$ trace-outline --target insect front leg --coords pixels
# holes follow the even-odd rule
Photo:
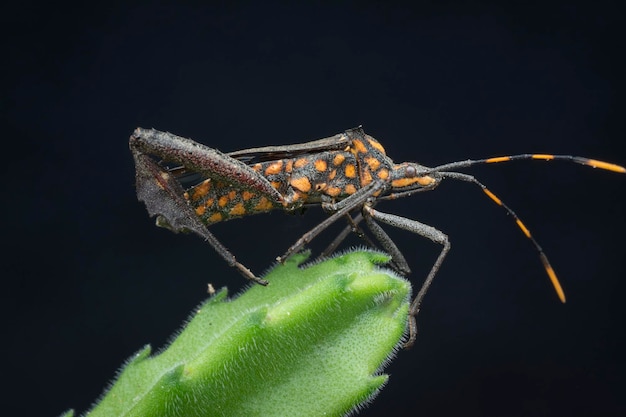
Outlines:
[[[371,216],[367,216],[367,225],[381,244],[384,250],[390,254],[392,258],[388,265],[402,275],[408,275],[411,271],[409,266],[401,252],[392,240],[380,226],[374,222]],[[364,240],[371,248],[378,249],[378,247],[359,226],[359,223],[365,219],[363,215],[360,211],[353,219],[351,215],[346,215],[348,224],[326,248],[319,256],[319,260],[329,257],[350,233],[356,233],[358,237]]]
[[[363,238],[367,237],[362,231],[358,225],[363,219],[363,215],[359,212],[353,219],[351,214],[346,215],[346,219],[348,223],[344,228],[327,247],[323,250],[319,256],[319,258],[326,258],[330,256],[337,248],[347,237],[350,233],[356,233],[359,237]],[[367,242],[373,246],[372,242]]]
[[[304,246],[310,242],[320,233],[336,221],[345,215],[349,215],[350,211],[361,206],[378,191],[384,188],[385,184],[381,182],[372,182],[365,187],[343,200],[335,204],[325,204],[324,208],[332,212],[332,214],[312,229],[300,237],[287,251],[283,256],[277,258],[278,262],[283,262],[288,258],[301,250]]]
[[[414,343],[417,335],[416,316],[420,310],[421,303],[451,246],[447,235],[435,228],[417,221],[394,215],[378,211],[365,204],[363,208],[363,212],[365,219],[369,216],[374,219],[398,228],[403,229],[427,238],[436,243],[442,245],[442,249],[420,289],[411,304],[409,311],[409,339],[405,344],[404,348],[410,348]],[[376,234],[374,230],[371,231]]]

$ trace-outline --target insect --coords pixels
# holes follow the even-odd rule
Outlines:
[[[349,224],[323,253],[328,255],[352,230],[363,234],[358,225],[363,220],[382,248],[391,255],[393,267],[405,276],[411,272],[408,263],[399,249],[379,224],[383,223],[420,235],[440,245],[442,249],[411,304],[409,314],[409,338],[404,347],[410,347],[415,341],[417,330],[415,319],[425,295],[450,248],[448,236],[439,230],[418,221],[379,211],[374,208],[379,201],[395,199],[434,189],[446,178],[476,184],[491,200],[504,209],[534,246],[547,273],[561,301],[565,303],[565,295],[554,271],[543,250],[522,221],[505,203],[474,177],[456,170],[478,165],[521,160],[562,160],[620,173],[626,173],[626,167],[593,159],[566,155],[540,154],[523,154],[453,162],[433,167],[407,162],[396,164],[387,156],[383,147],[378,141],[358,127],[331,137],[294,145],[270,146],[225,153],[173,134],[152,129],[137,128],[130,137],[129,144],[136,166],[136,184],[138,200],[145,202],[149,215],[157,217],[157,225],[178,232],[192,232],[202,237],[232,266],[248,279],[263,285],[268,284],[237,261],[235,257],[207,228],[212,224],[245,216],[275,210],[293,211],[308,205],[320,205],[330,216],[303,235],[279,258],[281,262],[302,249],[321,232],[338,220],[345,217]],[[194,180],[189,187],[183,187],[189,175]]]

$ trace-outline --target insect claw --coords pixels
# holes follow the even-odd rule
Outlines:
[[[259,284],[263,286],[267,286],[269,283],[268,281],[261,278],[257,277],[247,268],[241,264],[237,262],[234,266],[241,272],[244,277]]]
[[[256,276],[247,268],[242,264],[234,260],[234,258],[230,253],[231,252],[227,252],[227,255],[233,259],[229,259],[229,265],[234,267],[238,269],[241,274],[247,279],[263,286],[268,286],[269,282],[263,279]]]

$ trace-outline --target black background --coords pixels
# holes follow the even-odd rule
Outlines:
[[[104,2],[81,5],[22,1],[3,12],[3,197],[2,212],[3,340],[6,415],[55,415],[70,407],[85,411],[128,356],[147,343],[160,348],[205,295],[207,281],[236,293],[246,282],[197,237],[176,235],[155,227],[134,195],[134,171],[126,140],[136,126],[153,127],[190,137],[224,151],[273,144],[294,143],[328,136],[360,124],[383,144],[392,158],[432,165],[458,160],[524,152],[547,152],[580,155],[626,164],[624,109],[623,15],[615,2],[585,5],[532,2],[517,6],[482,3],[420,2],[414,6],[343,2],[181,5]],[[547,252],[566,289],[568,304],[560,305],[532,247],[507,216],[471,184],[447,182],[434,192],[379,205],[380,209],[432,224],[450,235],[452,250],[424,304],[417,346],[401,353],[388,368],[390,383],[362,415],[483,416],[524,415],[622,415],[626,414],[624,318],[625,176],[566,163],[520,162],[476,168],[471,171],[520,215]],[[302,217],[275,212],[217,225],[212,230],[247,266],[260,273],[303,232],[324,217],[314,208]],[[410,279],[418,286],[440,248],[405,232],[390,230],[415,270]],[[313,249],[319,249],[333,234],[328,232]]]

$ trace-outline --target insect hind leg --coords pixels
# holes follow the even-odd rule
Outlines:
[[[149,215],[157,217],[157,225],[167,228],[175,232],[192,232],[204,238],[227,263],[238,270],[244,277],[261,285],[268,285],[267,281],[256,276],[242,264],[238,262],[233,254],[209,231],[183,197],[184,190],[174,176],[163,170],[151,157],[140,152],[136,152],[134,156],[136,167],[136,183],[138,200],[145,202]]]
[[[409,338],[405,343],[404,347],[408,349],[413,345],[416,339],[417,333],[416,317],[420,310],[421,304],[425,295],[451,247],[448,236],[436,228],[414,220],[378,211],[369,206],[365,205],[363,209],[366,220],[368,216],[374,219],[395,227],[411,232],[424,237],[438,244],[442,245],[442,249],[416,296],[412,301],[409,310]],[[373,229],[372,233],[377,233]],[[387,236],[390,242],[392,240]]]
[[[362,232],[358,225],[363,219],[362,213],[360,213],[353,218],[349,213],[346,217],[348,224],[335,238],[321,253],[319,257],[321,259],[329,257],[337,248],[347,237],[349,235],[354,232],[360,237],[365,236]]]

